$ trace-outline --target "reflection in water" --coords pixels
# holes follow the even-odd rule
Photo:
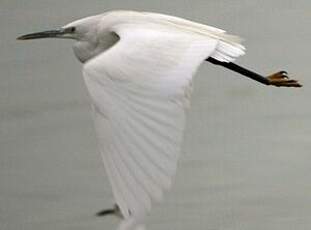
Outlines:
[[[163,203],[156,205],[149,220],[148,229],[217,229],[256,230],[269,229],[273,230],[310,229],[311,221],[310,151],[311,147],[310,102],[311,94],[307,87],[307,76],[311,75],[308,65],[309,55],[308,46],[311,36],[308,26],[311,18],[308,9],[309,1],[298,1],[294,6],[290,0],[269,2],[243,1],[236,2],[220,1],[215,2],[195,1],[192,5],[190,13],[188,4],[173,4],[151,1],[140,2],[133,0],[126,3],[122,1],[106,2],[104,7],[152,9],[199,20],[225,28],[230,32],[243,35],[246,39],[247,55],[238,61],[263,74],[284,67],[306,86],[301,89],[281,89],[264,87],[221,68],[205,63],[200,69],[194,83],[194,94],[192,98],[192,107],[188,114],[188,123],[183,152],[174,186],[166,195]],[[78,63],[69,52],[71,42],[39,41],[35,43],[16,43],[15,36],[28,31],[34,31],[64,24],[77,18],[93,14],[104,6],[102,0],[91,7],[89,2],[75,1],[79,7],[65,5],[61,2],[45,3],[33,0],[26,5],[16,1],[8,1],[2,4],[0,11],[0,25],[5,31],[0,40],[1,55],[0,112],[0,230],[15,229],[115,229],[118,220],[114,218],[94,218],[94,212],[113,205],[112,194],[97,150],[87,95]],[[48,12],[50,7],[60,16]]]

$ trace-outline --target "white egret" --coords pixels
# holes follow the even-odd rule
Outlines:
[[[105,168],[111,184],[116,204],[115,208],[111,210],[105,210],[100,214],[119,213],[123,218],[118,230],[131,230],[144,229],[144,217],[151,210],[152,201],[161,201],[164,190],[169,189],[171,182],[176,170],[185,123],[185,110],[188,106],[191,92],[191,84],[193,76],[201,63],[206,60],[233,70],[267,85],[301,87],[297,81],[289,79],[285,71],[281,71],[266,78],[232,63],[238,57],[244,54],[245,48],[240,43],[239,37],[228,34],[223,30],[176,17],[154,13],[127,11],[112,11],[106,13],[77,20],[59,29],[25,35],[18,38],[20,40],[43,38],[68,38],[76,40],[73,49],[76,56],[83,64],[83,73],[85,82],[91,98],[97,136]]]

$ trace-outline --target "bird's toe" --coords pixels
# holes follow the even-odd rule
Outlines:
[[[285,71],[280,71],[278,72],[270,75],[266,78],[269,80],[269,85],[271,85],[279,87],[302,87],[302,86],[297,80],[291,79],[289,77],[287,72]]]

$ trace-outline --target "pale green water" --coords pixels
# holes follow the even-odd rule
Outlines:
[[[311,229],[311,138],[310,75],[311,6],[309,0],[299,1],[282,0],[264,1],[187,0],[176,1],[103,0],[93,1],[32,1],[1,0],[0,5],[0,116],[0,230],[50,230],[115,229],[117,220],[112,218],[103,219],[94,217],[95,212],[112,204],[112,194],[97,150],[86,90],[83,83],[80,65],[71,54],[71,41],[49,40],[26,42],[18,42],[14,39],[21,34],[57,27],[78,18],[112,9],[131,9],[161,12],[180,16],[223,28],[246,39],[247,55],[239,59],[239,63],[264,73],[269,73],[284,68],[301,80],[305,86],[301,89],[280,89],[263,86],[218,67],[203,63],[195,80],[195,87],[185,140],[184,150],[175,184],[163,203],[155,206],[148,222],[148,229],[195,230],[306,230]]]

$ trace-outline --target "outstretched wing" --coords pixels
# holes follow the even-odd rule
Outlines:
[[[86,63],[83,70],[86,84],[93,104],[95,125],[105,168],[111,183],[115,199],[125,219],[142,217],[150,210],[152,201],[159,201],[162,197],[163,190],[170,187],[172,178],[175,174],[185,123],[185,109],[189,101],[192,77],[200,64],[206,58],[213,53],[218,43],[215,39],[158,26],[154,24],[146,25],[142,28],[138,25],[125,24],[114,27],[114,31],[120,38],[117,44]]]

